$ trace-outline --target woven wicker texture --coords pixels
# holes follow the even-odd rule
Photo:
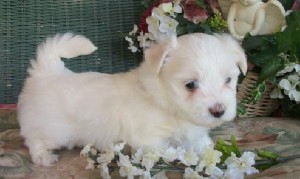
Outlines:
[[[269,95],[272,89],[272,85],[267,83],[265,92],[263,93],[261,98],[256,104],[248,103],[243,105],[246,107],[246,113],[243,115],[238,116],[240,117],[262,117],[271,115],[278,107],[278,101],[269,97]],[[248,72],[246,77],[242,82],[242,83],[238,85],[238,91],[237,96],[238,102],[240,102],[245,99],[250,100],[252,95],[251,93],[254,88],[258,78],[257,74],[253,72]]]
[[[134,0],[57,0],[1,0],[0,3],[0,103],[16,103],[19,94],[25,78],[27,75],[27,69],[29,64],[29,60],[34,58],[36,46],[48,36],[51,36],[57,33],[72,32],[84,35],[91,39],[98,48],[97,52],[87,56],[65,61],[67,67],[75,71],[95,71],[112,73],[127,70],[138,64],[140,58],[136,55],[131,53],[127,48],[127,43],[123,37],[133,28],[133,24],[138,23],[140,5],[140,1]]]

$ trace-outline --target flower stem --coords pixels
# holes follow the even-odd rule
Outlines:
[[[255,165],[255,169],[256,168],[260,170],[264,170],[269,168],[277,164],[287,162],[287,161],[295,159],[300,158],[300,154],[296,154],[298,155],[294,155],[285,157],[279,157],[275,159],[271,159],[261,160],[256,161]]]
[[[295,159],[300,158],[300,154],[296,154],[298,155],[294,155],[285,157],[279,157],[276,159],[260,160],[256,161],[255,167],[256,166],[264,165],[275,164],[273,165],[280,163],[287,162],[287,161]]]

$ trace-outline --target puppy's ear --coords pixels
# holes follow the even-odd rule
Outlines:
[[[225,43],[226,43],[226,46],[231,47],[233,51],[236,55],[237,56],[236,61],[237,59],[237,64],[244,75],[247,73],[247,59],[244,51],[240,44],[239,44],[237,40],[235,40],[232,36],[225,34],[221,35],[215,35],[216,37],[220,39]]]
[[[149,48],[145,49],[144,52],[144,59],[148,66],[152,69],[155,74],[158,74],[165,63],[167,63],[169,55],[176,47],[177,45],[177,37],[175,36],[173,36],[169,38],[155,44]]]

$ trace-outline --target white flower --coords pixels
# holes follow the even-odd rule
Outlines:
[[[182,9],[181,4],[180,6],[181,0],[175,0],[173,1],[174,5],[173,8],[174,10],[173,11],[177,13],[182,13],[183,12]]]
[[[143,152],[142,149],[138,149],[134,155],[133,154],[131,162],[136,164],[140,164],[142,159]]]
[[[141,165],[145,167],[147,171],[150,171],[151,169],[155,164],[155,163],[159,161],[160,155],[156,150],[155,152],[151,152],[147,153],[142,156],[142,160]]]
[[[147,25],[148,23],[149,39],[154,40],[159,40],[173,35],[176,34],[176,27],[177,27],[179,23],[170,15],[173,15],[175,11],[176,12],[180,12],[181,8],[179,3],[173,5],[172,1],[168,3],[163,3],[159,6],[158,7],[153,9],[152,12],[151,16],[147,17],[146,20]],[[142,45],[140,44],[140,46],[144,46]]]
[[[157,7],[155,8],[153,8],[151,15],[151,16],[155,17],[159,19],[161,17],[165,15],[164,9],[163,8],[163,4],[165,3],[161,4]]]
[[[134,176],[138,176],[143,175],[144,170],[143,172],[143,170],[131,165],[129,166],[121,166],[119,170],[119,173],[121,177],[127,177],[129,179],[134,179]]]
[[[272,98],[278,98],[283,99],[284,96],[283,95],[281,92],[281,89],[279,88],[275,88],[271,91],[270,96]]]
[[[138,26],[135,24],[134,23],[134,27],[132,31],[128,33],[130,34],[128,35],[135,35],[136,34],[138,30]]]
[[[300,75],[300,65],[298,64],[296,64],[295,67],[294,67],[296,72]]]
[[[296,102],[300,102],[300,92],[296,89],[298,88],[296,87],[300,85],[300,77],[297,75],[292,74],[294,75],[288,75],[288,79],[281,79],[278,85],[281,89],[284,89],[284,93],[289,96],[290,99],[296,101]]]
[[[290,91],[288,91],[288,95],[290,99],[296,101],[296,102],[300,102],[300,91],[297,90],[297,86],[299,86],[300,84],[300,78],[298,74],[297,75],[295,74],[291,74],[293,75],[289,75],[288,78],[288,79],[292,85],[292,87]]]
[[[202,169],[205,168],[205,174],[211,175],[215,169],[216,167],[217,169],[216,164],[219,163],[220,163],[221,159],[219,158],[223,155],[222,154],[220,151],[214,150],[212,146],[207,146],[204,150],[202,154],[201,155],[200,161],[196,168],[196,171],[200,172],[204,170]]]
[[[300,102],[300,92],[295,89],[294,89],[290,91],[289,92],[288,94],[290,99],[296,101],[296,102]]]
[[[236,169],[232,168],[234,169],[227,169],[224,174],[224,177],[222,178],[229,179],[244,179],[244,173],[240,170]]]
[[[150,172],[151,171],[145,171],[142,176],[141,178],[144,179],[152,179]]]
[[[200,176],[199,173],[188,167],[188,168],[185,169],[183,176],[183,178],[188,179],[202,179],[205,177]]]
[[[132,45],[127,48],[130,50],[131,50],[131,52],[135,53],[139,50],[138,49],[136,46]]]
[[[293,84],[297,83],[297,81],[298,83],[300,78],[299,75],[293,74],[292,74],[288,76],[288,80]]]
[[[169,3],[162,3],[161,5],[164,12],[166,12],[170,13],[173,9],[173,3],[171,2],[167,2]]]
[[[282,79],[279,83],[279,87],[287,91],[291,90],[292,87],[289,81],[290,80],[284,79]]]
[[[277,71],[277,76],[280,76],[293,71],[295,69],[296,72],[299,72],[300,70],[300,65],[295,63],[291,63],[289,64],[282,70],[278,72]]]
[[[225,164],[227,165],[228,171],[225,172],[225,175],[238,175],[236,176],[238,179],[241,173],[243,174],[245,173],[248,175],[260,172],[255,168],[251,166],[255,164],[255,154],[252,152],[244,152],[242,156],[239,158],[237,158],[235,153],[232,152],[230,157],[225,160]]]
[[[182,7],[180,5],[180,1],[176,1],[175,3],[174,1],[174,6],[172,2],[166,3],[161,4],[163,11],[169,14],[170,16],[175,17],[176,17],[176,14],[174,13],[182,13]]]
[[[130,166],[131,164],[130,159],[129,161],[129,156],[127,155],[125,155],[121,153],[118,154],[119,157],[118,166]]]
[[[138,51],[138,49],[135,45],[134,47],[134,43],[132,39],[132,38],[126,36],[125,39],[127,42],[128,40],[129,45],[128,49],[132,51],[134,53]]]
[[[118,166],[120,167],[119,172],[120,176],[122,177],[126,177],[130,179],[132,179],[135,177],[133,176],[138,176],[143,175],[144,171],[143,170],[136,167],[132,165],[129,159],[129,156],[125,155],[124,155],[121,153],[119,153],[119,157]]]
[[[104,163],[100,164],[99,168],[100,166],[100,173],[102,178],[106,179],[110,179],[111,177],[109,173],[109,169],[108,168],[107,163]]]
[[[164,3],[162,4],[156,8],[153,9],[152,12],[151,16],[150,16],[146,18],[146,22],[148,25],[148,30],[150,34],[149,35],[149,39],[154,40],[161,40],[172,35],[176,34],[176,28],[178,24],[178,22],[170,16],[165,15],[165,13],[163,8],[165,5],[167,9],[168,3]]]
[[[88,155],[91,150],[92,146],[93,145],[89,144],[87,145],[81,150],[80,155],[85,156],[85,157],[88,156]]]
[[[196,165],[198,163],[199,159],[199,158],[195,152],[191,148],[189,151],[185,151],[185,149],[180,148],[176,150],[178,151],[177,152],[178,158],[183,164],[187,166]]]
[[[210,176],[211,179],[224,179],[224,173],[220,168],[216,167],[215,167],[211,175]]]
[[[164,161],[169,162],[173,162],[176,158],[177,160],[177,150],[175,148],[171,147],[168,148],[168,149],[163,152],[162,157]]]
[[[140,34],[137,38],[138,42],[139,42],[139,46],[143,48],[149,47],[153,44],[152,43],[150,40],[150,35],[151,34],[147,33],[140,32]]]
[[[108,150],[104,153],[101,153],[97,159],[97,162],[101,164],[102,163],[109,163],[113,160],[114,156],[115,156],[113,151],[112,150]]]
[[[172,35],[176,34],[176,29],[179,23],[174,19],[170,17],[166,16],[162,16],[164,17],[161,17],[160,22],[159,29],[161,32],[166,33],[167,36],[172,36]]]
[[[129,44],[133,44],[134,43],[132,39],[133,38],[131,38],[127,36],[126,35],[125,39],[128,43],[129,41]]]
[[[155,39],[158,39],[161,33],[159,29],[159,26],[160,22],[158,18],[151,16],[150,16],[146,18],[146,22],[148,25],[148,29],[149,33],[151,33]]]
[[[122,150],[123,150],[126,143],[127,142],[121,142],[117,144],[113,147],[113,151],[116,153],[120,153],[121,151]]]

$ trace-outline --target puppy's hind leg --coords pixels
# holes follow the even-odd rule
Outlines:
[[[53,154],[53,149],[60,147],[46,140],[40,139],[32,139],[24,141],[29,148],[30,154],[33,161],[36,165],[45,166],[52,166],[56,161],[57,163],[58,159],[59,156],[55,154]]]

